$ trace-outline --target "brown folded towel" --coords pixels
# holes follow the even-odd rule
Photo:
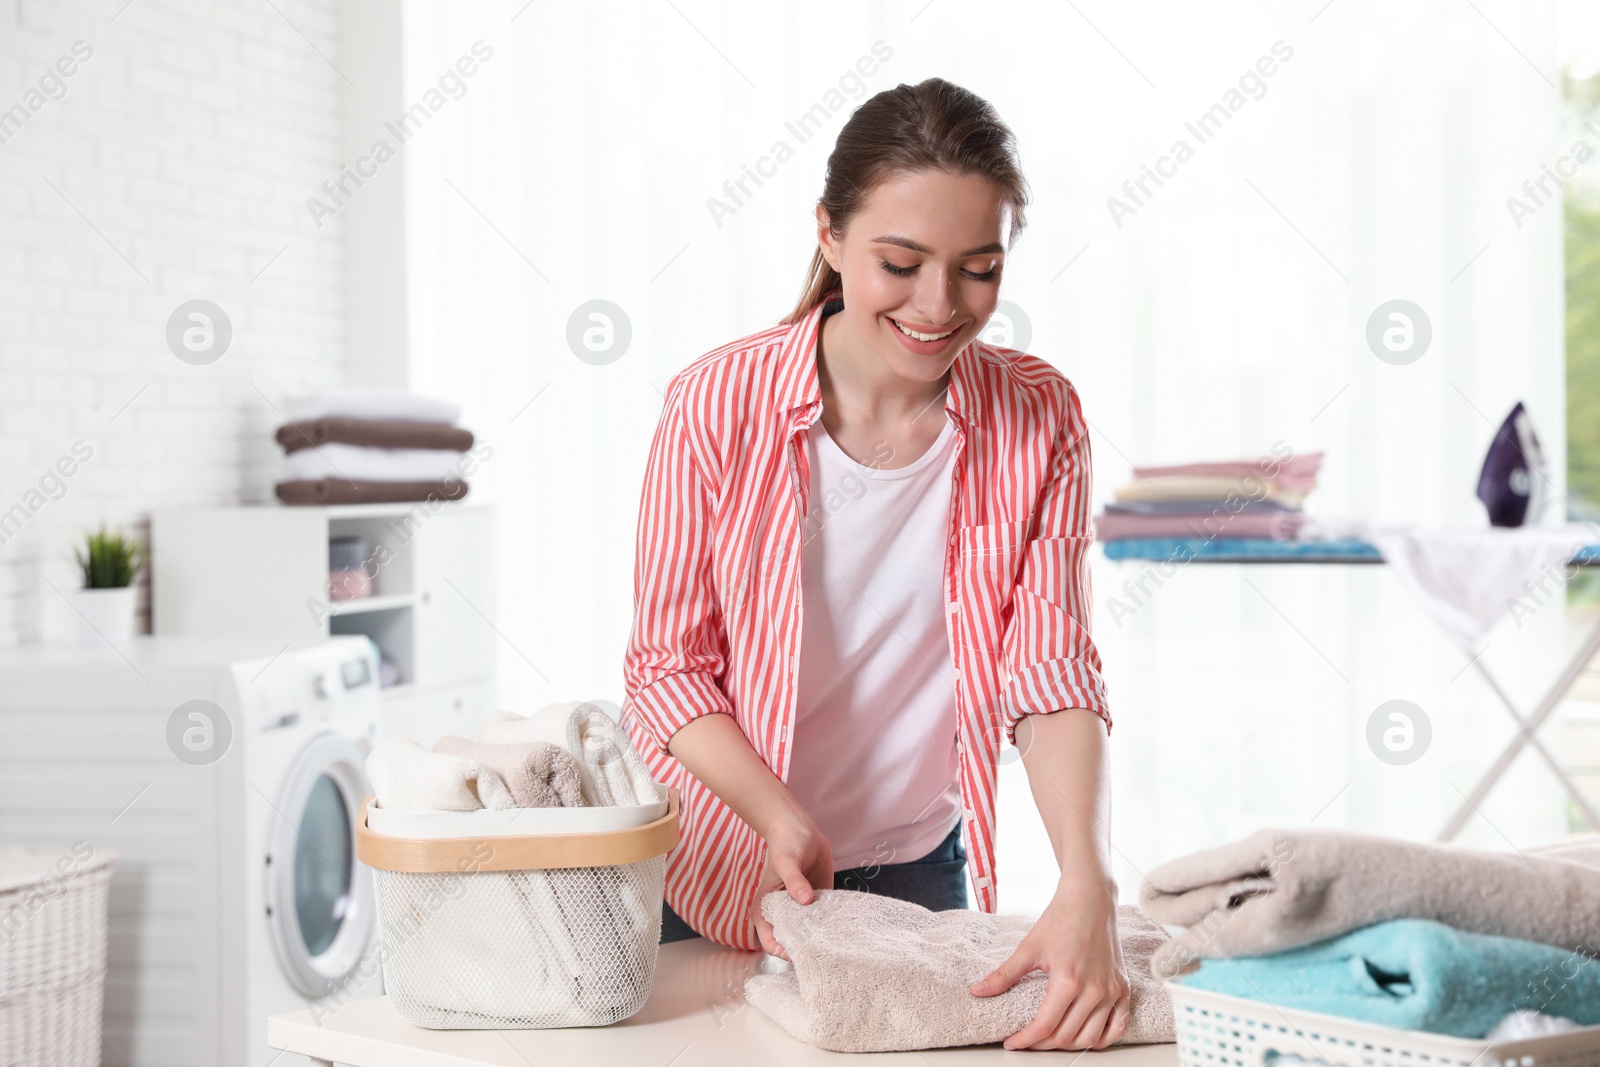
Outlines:
[[[446,449],[464,451],[473,447],[474,435],[467,429],[447,423],[368,419],[330,416],[281,426],[276,430],[276,440],[287,453],[332,442],[388,448]]]
[[[275,493],[282,502],[289,505],[325,505],[355,503],[385,503],[423,501],[436,499],[457,500],[467,496],[468,483],[462,480],[449,481],[387,482],[327,478],[318,480],[304,480],[283,482],[276,485]]]
[[[842,1052],[906,1051],[1001,1042],[1030,1023],[1043,1003],[1049,975],[1034,970],[1001,995],[977,997],[967,988],[1008,959],[1037,920],[1026,915],[995,915],[967,909],[937,911],[877,893],[822,889],[811,904],[801,905],[781,889],[762,897],[761,907],[793,964],[788,972],[753,975],[745,981],[745,999],[801,1040],[821,1048]],[[1171,1000],[1162,982],[1150,973],[1149,958],[1169,935],[1132,906],[1120,906],[1117,919],[1124,969],[1131,986],[1129,1026],[1119,1045],[1174,1042]]]
[[[1197,959],[1267,954],[1311,944],[1373,923],[1400,918],[1430,919],[1470,932],[1523,939],[1591,952],[1600,944],[1600,835],[1508,853],[1407,841],[1347,831],[1265,828],[1240,841],[1171,861],[1150,871],[1139,895],[1146,913],[1158,922],[1189,928],[1158,950],[1153,965],[1164,978],[1184,972]]]
[[[581,771],[576,758],[560,746],[547,742],[518,743],[485,745],[457,736],[444,736],[433,745],[433,752],[463,756],[492,770],[504,781],[518,807],[584,807]]]

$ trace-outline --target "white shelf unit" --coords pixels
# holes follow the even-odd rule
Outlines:
[[[269,638],[291,648],[319,642],[336,633],[369,636],[399,671],[398,683],[383,689],[379,738],[412,737],[425,745],[450,732],[473,737],[494,701],[495,655],[494,514],[489,505],[421,503],[297,507],[276,505],[170,509],[152,515],[151,599],[154,634]],[[328,597],[329,539],[356,534],[366,538],[366,572],[374,577],[370,597],[336,602]]]

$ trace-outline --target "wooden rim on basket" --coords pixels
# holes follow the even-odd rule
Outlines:
[[[612,831],[487,837],[415,838],[379,834],[367,826],[367,810],[374,797],[364,799],[355,828],[357,858],[368,866],[382,870],[417,873],[465,873],[535,869],[610,866],[647,860],[670,851],[679,841],[680,790],[668,786],[668,813],[644,826]]]

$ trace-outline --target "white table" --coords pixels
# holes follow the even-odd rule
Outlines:
[[[935,1061],[943,1067],[993,1067],[1003,1062],[1066,1065],[1084,1054],[1073,1052],[1007,1052],[1000,1044],[906,1053],[842,1054],[817,1049],[794,1038],[742,998],[743,979],[757,971],[761,953],[729,950],[702,938],[662,945],[649,1000],[635,1016],[607,1027],[493,1031],[434,1031],[401,1021],[386,997],[355,999],[317,1022],[309,1010],[269,1017],[266,1042],[273,1048],[308,1056],[316,1067],[336,1063],[360,1067],[632,1067],[783,1067],[787,1065]],[[1175,1044],[1116,1048],[1092,1054],[1109,1067],[1177,1067]]]

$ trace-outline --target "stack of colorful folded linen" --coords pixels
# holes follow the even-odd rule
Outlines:
[[[276,496],[287,505],[314,505],[461,499],[469,491],[464,477],[475,464],[468,452],[474,445],[473,433],[454,424],[460,413],[456,404],[391,389],[330,389],[314,393],[285,397],[282,410],[290,421],[276,430],[276,439],[286,453]]]
[[[1134,468],[1133,481],[1115,490],[1115,501],[1095,518],[1097,540],[1105,541],[1149,538],[1252,539],[1290,540],[1297,536],[1305,518],[1300,506],[1315,485],[1323,454],[1267,456],[1257,460],[1210,462]]]
[[[1268,829],[1234,843],[1152,868],[1140,891],[1141,906],[1157,922],[1187,927],[1152,956],[1152,972],[1188,985],[1252,1000],[1394,1027],[1482,1039],[1521,1011],[1588,1026],[1600,1021],[1600,836],[1504,853],[1411,842],[1352,832]]]

